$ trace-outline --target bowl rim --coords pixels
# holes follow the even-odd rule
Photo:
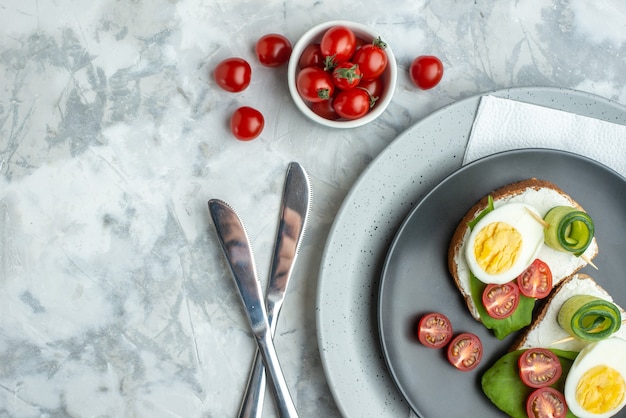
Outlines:
[[[350,120],[331,120],[322,117],[313,112],[297,92],[296,83],[297,66],[301,55],[305,47],[318,37],[322,35],[324,31],[334,26],[342,25],[351,28],[357,36],[363,37],[365,35],[374,39],[380,36],[374,29],[361,23],[347,20],[332,20],[315,25],[304,33],[293,46],[291,55],[288,64],[288,86],[291,97],[300,111],[310,119],[322,125],[335,128],[352,128],[364,125],[374,120],[385,111],[392,99],[397,84],[397,62],[389,44],[385,49],[388,59],[388,68],[386,72],[385,89],[374,109],[361,118]]]

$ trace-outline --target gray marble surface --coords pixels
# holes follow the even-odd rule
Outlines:
[[[322,253],[330,227],[343,199],[364,169],[398,135],[438,108],[478,93],[505,87],[538,86],[576,88],[626,105],[626,5],[622,0],[438,1],[326,1],[153,0],[80,2],[76,1],[0,0],[0,361],[0,417],[223,417],[236,415],[255,347],[205,206],[209,198],[221,198],[235,207],[245,222],[254,248],[262,283],[266,282],[285,170],[290,161],[299,161],[310,174],[314,198],[307,231],[274,341],[300,416],[340,416],[322,367],[316,334],[315,301]],[[262,34],[279,31],[294,42],[312,25],[335,19],[355,20],[375,28],[392,47],[400,68],[394,101],[379,119],[365,127],[338,131],[313,124],[299,113],[287,92],[286,67],[270,69],[257,64],[252,45]],[[253,83],[242,93],[230,94],[218,88],[209,75],[220,59],[240,55],[253,65]],[[231,136],[227,121],[234,108],[246,104],[263,111],[267,123],[260,138],[242,143]],[[422,92],[411,85],[407,71],[412,58],[424,54],[439,55],[445,66],[445,76],[438,87]],[[272,402],[265,403],[265,416],[275,416]]]

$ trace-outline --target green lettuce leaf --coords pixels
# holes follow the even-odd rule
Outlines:
[[[489,316],[482,302],[482,294],[487,285],[479,280],[474,275],[470,273],[470,278],[471,296],[478,311],[482,322],[486,328],[493,330],[495,336],[501,340],[510,334],[525,327],[531,323],[534,308],[536,300],[520,294],[520,301],[518,306],[514,313],[508,317],[503,319],[496,319]]]
[[[521,354],[524,350],[518,350],[506,354],[493,364],[483,375],[481,379],[481,383],[483,391],[488,398],[501,410],[513,418],[526,418],[526,400],[534,389],[524,385],[519,376],[518,361]],[[578,353],[576,352],[557,350],[551,349],[557,355],[562,366],[563,372],[562,376],[552,387],[563,393],[566,376],[574,360]],[[575,415],[568,411],[567,417],[575,418]]]

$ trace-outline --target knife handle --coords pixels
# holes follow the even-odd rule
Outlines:
[[[289,393],[288,387],[284,378],[270,334],[266,333],[263,338],[257,338],[257,345],[265,366],[265,370],[270,383],[270,387],[273,392],[276,405],[280,418],[297,418],[298,414]]]

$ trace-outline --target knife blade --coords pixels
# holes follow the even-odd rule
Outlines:
[[[263,300],[261,287],[258,279],[253,255],[247,234],[242,222],[233,209],[224,202],[217,199],[211,199],[208,203],[210,213],[215,227],[221,247],[225,255],[240,296],[251,329],[255,337],[258,349],[261,354],[280,416],[289,418],[298,416],[282,372],[271,336],[269,323]]]
[[[277,320],[281,310],[290,278],[307,222],[311,197],[310,183],[305,170],[299,163],[291,162],[288,167],[284,185],[277,232],[266,294],[266,307],[270,328],[271,336],[275,335]],[[239,418],[262,418],[264,398],[266,385],[264,369],[260,354],[257,350],[239,412]]]

